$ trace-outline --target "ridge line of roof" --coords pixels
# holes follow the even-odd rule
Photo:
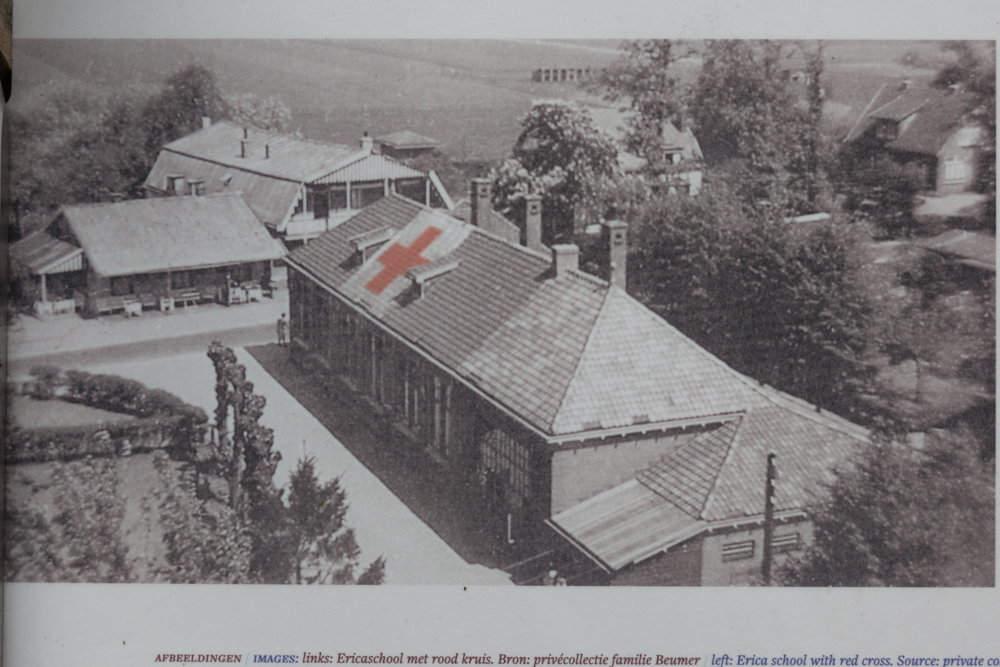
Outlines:
[[[710,504],[715,500],[714,495],[723,471],[732,460],[737,445],[746,422],[746,418],[749,414],[752,408],[748,408],[740,418],[735,431],[727,448],[726,455],[715,474],[711,485],[700,510],[697,518],[707,521],[706,514]]]
[[[605,313],[609,298],[613,288],[608,288],[601,297],[601,305],[588,333],[587,338],[581,351],[575,362],[574,367],[569,379],[565,386],[557,404],[558,406],[550,428],[553,428],[557,417],[565,402],[566,398],[576,379],[584,358],[590,348],[593,341],[600,322]]]
[[[834,413],[818,411],[815,406],[800,398],[765,385],[762,389],[761,394],[769,403],[778,408],[792,412],[799,416],[853,438],[859,438],[867,440],[870,435],[870,430],[856,424]]]
[[[232,191],[230,192],[222,192],[199,195],[177,195],[165,197],[155,197],[127,199],[115,202],[83,202],[61,205],[57,211],[69,208],[83,208],[113,205],[129,205],[148,201],[152,206],[154,202],[201,200],[214,198],[237,197],[243,200],[242,191]]]
[[[238,166],[228,163],[198,155],[196,155],[165,146],[160,150],[169,152],[189,158],[217,165],[223,167],[235,169],[248,173],[254,174],[258,176],[280,180],[301,185],[306,182],[291,178],[248,168],[243,166]]]
[[[872,106],[882,93],[885,88],[888,84],[884,82],[881,85],[853,125],[845,136],[843,142],[851,141],[858,137],[852,136],[864,120],[868,118]]]

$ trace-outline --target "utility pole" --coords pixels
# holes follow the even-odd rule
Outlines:
[[[765,494],[764,533],[762,560],[762,574],[765,587],[771,584],[771,573],[774,523],[774,508],[773,504],[774,484],[776,473],[774,461],[776,455],[772,452],[767,455],[767,466]]]

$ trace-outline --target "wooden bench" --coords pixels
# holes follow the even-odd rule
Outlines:
[[[190,291],[184,291],[174,295],[175,302],[179,302],[186,307],[190,305],[196,305],[201,299],[201,293],[195,289]]]

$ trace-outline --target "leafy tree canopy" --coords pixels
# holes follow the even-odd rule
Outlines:
[[[606,101],[623,103],[635,113],[626,120],[626,149],[648,159],[658,159],[662,154],[662,129],[665,122],[671,122],[680,127],[685,119],[686,92],[680,85],[672,67],[677,58],[677,46],[672,40],[643,40],[626,42],[621,47],[624,52],[614,63],[599,72],[590,88],[600,92]]]
[[[630,290],[648,306],[732,366],[757,379],[841,413],[850,412],[869,372],[862,359],[868,343],[866,329],[872,305],[859,268],[864,260],[853,233],[833,224],[802,233],[781,220],[748,208],[724,189],[714,188],[695,199],[684,197],[655,197],[638,216],[629,260]]]
[[[858,462],[838,475],[825,500],[814,513],[815,542],[802,557],[787,564],[779,578],[784,584],[811,586],[994,586],[995,474],[991,464],[983,464],[973,440],[964,433],[929,439],[924,451],[883,437],[879,443],[860,453]]]
[[[617,151],[610,137],[596,127],[586,111],[574,103],[555,101],[538,103],[521,119],[522,131],[515,144],[511,156],[492,172],[494,204],[506,212],[524,205],[522,200],[527,193],[541,194],[545,220],[551,224],[543,232],[543,240],[547,243],[571,238],[576,215],[602,215],[600,208],[609,187],[618,174]]]

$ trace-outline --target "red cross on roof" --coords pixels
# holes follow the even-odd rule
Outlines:
[[[378,257],[378,261],[384,265],[383,270],[367,283],[366,288],[375,294],[379,294],[399,276],[403,275],[411,268],[428,263],[430,261],[420,254],[443,232],[440,228],[428,226],[409,247],[396,242]]]

